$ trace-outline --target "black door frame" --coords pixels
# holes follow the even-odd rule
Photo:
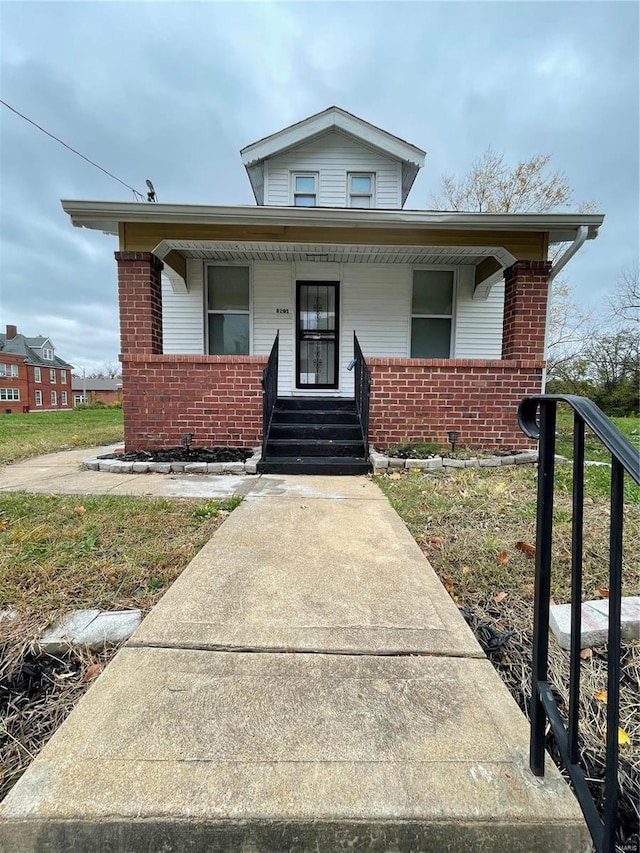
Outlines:
[[[296,348],[295,363],[295,390],[339,389],[339,346],[340,312],[339,300],[340,294],[340,282],[336,281],[316,280],[296,280],[296,310],[295,319],[296,327],[295,344]],[[318,285],[333,286],[335,290],[335,318],[334,341],[334,382],[330,384],[319,384],[309,385],[300,383],[300,343],[302,339],[300,324],[300,298],[301,286]]]

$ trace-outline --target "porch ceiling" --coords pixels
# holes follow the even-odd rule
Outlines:
[[[516,258],[508,251],[501,247],[388,246],[384,245],[307,244],[262,242],[239,242],[172,240],[164,240],[152,250],[159,258],[166,258],[171,251],[178,251],[183,257],[209,260],[248,261],[258,260],[282,262],[309,261],[336,263],[434,264],[435,265],[480,264],[487,258],[494,258],[504,267],[515,262]]]

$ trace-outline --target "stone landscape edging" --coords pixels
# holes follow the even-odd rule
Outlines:
[[[374,473],[391,470],[407,469],[411,470],[420,469],[424,470],[448,468],[456,468],[499,467],[508,465],[529,464],[535,464],[538,460],[538,451],[526,451],[503,456],[480,457],[469,459],[460,459],[437,456],[426,459],[389,457],[371,447],[370,460],[373,466]],[[565,457],[556,456],[556,461],[565,461]]]
[[[84,467],[88,470],[122,474],[128,473],[137,474],[151,473],[172,474],[178,473],[187,474],[257,474],[257,464],[261,458],[261,448],[255,448],[252,456],[244,462],[217,462],[213,463],[199,462],[141,462],[127,462],[115,459],[101,459],[97,457],[93,457],[83,460]]]

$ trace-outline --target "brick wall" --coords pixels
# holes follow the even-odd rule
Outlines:
[[[548,290],[548,278],[552,263],[545,261],[518,261],[505,271],[505,293],[502,355],[504,359],[544,359],[545,330]]]
[[[372,377],[370,419],[370,440],[378,449],[392,443],[406,441],[447,442],[447,430],[459,431],[461,444],[489,448],[528,448],[533,445],[519,429],[517,423],[517,409],[522,397],[541,392],[542,369],[544,365],[542,361],[418,360],[367,358]]]
[[[137,353],[121,356],[123,372],[123,406],[125,417],[125,445],[127,450],[176,446],[182,444],[182,434],[193,433],[193,446],[240,446],[251,447],[260,444],[262,431],[262,396],[261,379],[267,356],[152,355]]]
[[[58,410],[69,410],[73,408],[73,396],[71,388],[71,369],[51,368],[40,365],[41,382],[35,382],[35,365],[26,365],[29,385],[28,404],[31,411]],[[42,393],[42,404],[37,406],[36,395],[37,390]],[[51,402],[51,391],[56,392],[56,400],[55,404]],[[51,383],[51,370],[54,370],[55,381]],[[64,404],[62,395],[64,391],[67,396]],[[65,381],[61,381],[64,373]]]
[[[121,353],[146,352],[152,354],[162,354],[162,307],[161,280],[162,262],[150,252],[116,252],[115,257],[117,262],[121,342]]]
[[[23,357],[12,354],[0,352],[0,364],[18,366],[18,377],[0,375],[0,389],[18,389],[20,400],[0,400],[0,414],[10,413],[22,413],[29,402],[29,388],[27,378],[27,367],[24,363]]]

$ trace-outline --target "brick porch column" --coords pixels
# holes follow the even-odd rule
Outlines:
[[[518,360],[542,360],[544,356],[545,333],[548,290],[548,278],[552,263],[547,261],[518,261],[505,271],[505,291],[502,358]]]
[[[131,353],[163,354],[161,275],[163,263],[150,252],[114,252],[118,268],[118,280],[121,344],[121,353],[125,355]]]

